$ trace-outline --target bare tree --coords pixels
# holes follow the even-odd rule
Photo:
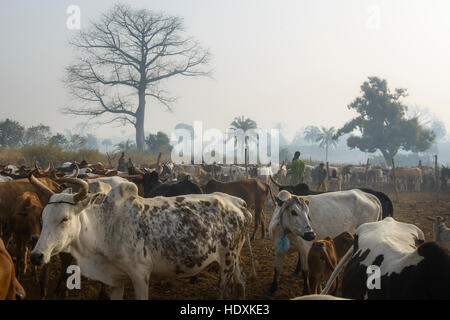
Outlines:
[[[209,61],[210,53],[205,50],[193,38],[185,36],[182,18],[152,12],[146,9],[138,10],[120,4],[114,6],[111,11],[105,14],[96,22],[92,22],[90,28],[79,33],[70,43],[80,54],[75,63],[67,67],[65,83],[72,94],[83,102],[82,106],[64,108],[66,113],[94,118],[104,115],[111,116],[102,123],[120,121],[122,125],[131,124],[136,128],[136,143],[139,150],[143,151],[145,147],[144,122],[147,97],[152,97],[161,103],[171,112],[173,103],[176,99],[160,88],[161,81],[176,76],[201,76],[208,75],[209,71],[204,69]]]

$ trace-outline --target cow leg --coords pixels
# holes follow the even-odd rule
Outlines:
[[[338,288],[338,278],[336,278],[332,285],[330,289],[331,295],[336,296]]]
[[[318,278],[312,275],[312,273],[310,273],[308,278],[310,287],[311,287],[311,294],[318,294],[319,292],[320,282],[321,284],[320,278]]]
[[[68,267],[72,264],[73,258],[70,254],[66,253],[60,253],[59,255],[61,262],[61,271],[60,275],[56,289],[56,294],[61,298],[62,298],[66,297],[68,293],[66,284],[68,276],[66,272]]]
[[[233,282],[233,278],[235,271],[235,261],[240,258],[232,251],[227,251],[226,254],[222,255],[220,260],[220,275],[219,288],[220,288],[219,301],[230,297]]]
[[[277,289],[278,287],[278,280],[282,270],[284,257],[285,254],[283,253],[276,253],[275,256],[275,262],[274,275],[273,280],[271,286],[268,291],[268,295],[273,295]]]
[[[39,283],[40,283],[41,299],[44,300],[47,298],[48,290],[49,275],[50,275],[51,264],[49,263],[47,263],[47,264],[43,266],[43,268],[41,276]]]
[[[28,260],[29,250],[28,246],[24,245],[24,249],[23,264],[23,274],[26,274],[28,270]]]
[[[108,300],[109,298],[109,297],[106,290],[106,285],[103,283],[101,283],[101,285],[98,297],[96,298],[99,300]]]
[[[241,269],[240,266],[239,259],[238,257],[235,261],[234,274],[234,280],[236,284],[238,293],[239,299],[245,299],[245,275]]]
[[[304,283],[303,288],[303,295],[307,295],[310,294],[309,286],[308,275],[308,271],[306,270],[302,270],[303,279]]]
[[[149,296],[149,289],[150,277],[151,271],[146,271],[144,267],[139,269],[131,271],[134,272],[129,275],[133,284],[135,296],[135,299],[140,300],[148,300]]]
[[[16,265],[16,269],[17,279],[21,281],[22,276],[25,272],[25,264],[26,254],[24,242],[22,239],[17,239],[16,248],[17,248],[16,253],[17,260]],[[25,255],[25,260],[24,258]]]
[[[255,223],[253,232],[251,237],[251,241],[253,242],[255,238],[256,230],[257,232],[258,223],[260,218],[258,217],[260,216],[257,210],[255,208],[254,213],[255,211],[254,219],[254,223]]]
[[[265,235],[265,218],[263,210],[263,208],[261,208],[259,216],[260,216],[261,229],[262,239],[264,239]]]
[[[299,273],[302,269],[301,270],[302,265],[301,260],[301,254],[302,253],[298,252],[298,259],[296,267],[294,273],[296,275],[300,274]]]
[[[116,287],[112,287],[111,290],[111,294],[110,296],[111,300],[123,300],[123,297],[125,285],[123,284]]]

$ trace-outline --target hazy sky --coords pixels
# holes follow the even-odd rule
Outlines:
[[[254,119],[260,126],[269,129],[280,121],[289,139],[299,128],[309,125],[341,126],[354,114],[345,108],[359,93],[359,87],[366,78],[373,75],[388,79],[389,87],[407,87],[410,95],[404,102],[429,108],[450,130],[450,18],[450,1],[401,0],[374,1],[354,0],[339,1],[263,0],[149,0],[145,1],[127,1],[133,8],[146,8],[183,17],[187,31],[213,53],[211,64],[214,79],[204,78],[179,78],[168,81],[164,88],[180,98],[174,107],[174,113],[166,112],[164,107],[151,100],[147,102],[146,132],[162,130],[169,133],[177,123],[203,120],[206,128],[226,128],[236,115],[244,115]],[[69,5],[78,5],[81,10],[81,28],[88,27],[89,21],[110,8],[114,2],[105,0],[87,1],[30,1],[15,1],[2,1],[0,5],[0,36],[2,47],[0,54],[0,97],[1,119],[8,117],[18,120],[27,126],[43,123],[51,126],[54,131],[62,132],[87,118],[62,115],[59,109],[73,102],[61,83],[65,67],[73,60],[73,52],[67,41],[77,32],[66,28],[66,10]],[[120,136],[123,129],[116,126],[106,126],[95,130],[99,137]],[[133,128],[128,127],[125,132],[134,133]]]

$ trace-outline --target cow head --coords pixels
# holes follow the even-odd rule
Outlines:
[[[309,201],[297,196],[292,195],[285,191],[281,191],[276,198],[277,206],[280,207],[280,222],[283,229],[301,237],[307,241],[311,241],[315,239],[316,235],[311,226],[309,215]]]
[[[82,180],[74,178],[68,178],[58,179],[58,182],[64,182],[80,186],[80,190],[77,194],[65,193],[55,194],[31,174],[29,176],[29,181],[43,192],[50,195],[50,200],[42,212],[42,230],[37,243],[30,255],[31,262],[36,265],[40,265],[48,263],[51,257],[65,250],[79,235],[81,227],[80,213],[93,203],[98,196],[98,194],[88,197],[88,184]]]
[[[39,236],[41,229],[40,218],[42,210],[42,206],[40,201],[38,197],[35,193],[30,192],[26,192],[16,198],[15,206],[13,210],[13,213],[10,218],[10,230],[16,235],[26,241],[31,241]]]

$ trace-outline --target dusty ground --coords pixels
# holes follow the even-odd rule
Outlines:
[[[257,264],[258,279],[254,282],[247,281],[247,299],[289,299],[302,294],[303,280],[298,276],[292,275],[297,261],[297,254],[293,255],[285,260],[285,267],[281,276],[278,290],[272,298],[265,294],[272,280],[274,264],[273,260],[274,252],[273,246],[268,237],[268,231],[265,239],[261,239],[258,231],[257,238],[252,245]],[[427,240],[432,240],[432,233],[431,222],[426,220],[426,216],[450,216],[450,193],[440,194],[440,202],[436,203],[436,195],[431,193],[408,193],[400,194],[398,203],[394,201],[394,217],[400,221],[415,224],[423,230]],[[197,283],[191,284],[188,279],[176,280],[152,280],[150,288],[150,299],[160,299],[164,300],[175,299],[216,299],[218,295],[218,275],[213,267],[199,274]],[[71,290],[67,299],[97,299],[100,288],[100,283],[83,279],[81,290]],[[27,293],[27,299],[39,299],[39,285],[32,279],[31,274],[26,274],[21,282]],[[54,267],[51,274],[51,280],[48,299],[56,299],[53,292],[59,273],[59,262],[57,258],[51,263]],[[242,262],[246,274],[250,275],[250,265],[247,257],[249,248],[245,245],[242,252]],[[267,206],[265,210],[266,214],[266,226],[268,227],[274,207]],[[132,287],[128,285],[125,291],[125,299],[134,299]],[[391,199],[395,200],[395,196],[390,194]]]

